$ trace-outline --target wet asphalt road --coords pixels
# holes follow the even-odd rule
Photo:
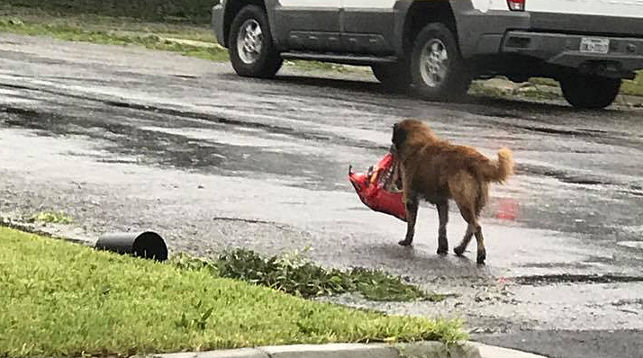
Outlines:
[[[325,265],[378,267],[404,276],[428,289],[460,295],[441,303],[370,303],[355,297],[332,298],[337,302],[400,313],[464,318],[475,339],[557,357],[643,357],[643,338],[643,111],[619,108],[602,111],[576,112],[562,103],[534,103],[477,98],[458,104],[427,103],[406,96],[385,94],[368,73],[302,74],[288,66],[276,80],[241,79],[226,65],[140,49],[60,42],[0,33],[0,213],[17,221],[43,210],[63,210],[77,220],[73,226],[51,225],[40,229],[89,242],[105,231],[155,229],[167,237],[170,249],[208,256],[230,247],[245,247],[271,254],[308,249],[308,256]],[[487,240],[488,266],[481,268],[475,265],[473,244],[465,259],[437,257],[437,215],[432,207],[421,208],[415,247],[409,250],[395,245],[404,234],[405,225],[395,219],[369,211],[359,201],[345,177],[349,163],[362,170],[375,163],[388,148],[392,123],[409,116],[426,120],[439,135],[457,143],[473,145],[491,157],[502,146],[513,148],[519,171],[505,186],[494,186],[482,221]],[[452,207],[449,235],[452,248],[465,231],[465,224]]]

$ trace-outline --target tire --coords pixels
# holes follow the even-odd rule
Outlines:
[[[273,42],[266,13],[261,7],[254,5],[248,5],[241,9],[232,22],[228,39],[230,59],[232,66],[238,75],[246,77],[272,78],[280,69],[283,61],[276,49]]]
[[[414,41],[411,56],[410,70],[413,86],[420,96],[429,100],[447,101],[461,99],[466,94],[471,82],[471,77],[462,57],[452,31],[441,23],[431,23],[421,30]]]
[[[566,76],[559,79],[562,91],[565,98],[573,107],[583,109],[602,109],[612,104],[619,92],[621,85],[621,79],[576,74]]]
[[[371,66],[372,71],[377,80],[381,82],[386,89],[392,92],[400,93],[407,92],[411,83],[411,77],[408,63],[400,62],[401,63],[389,64],[376,64]]]

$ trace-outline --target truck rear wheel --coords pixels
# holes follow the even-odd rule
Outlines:
[[[231,64],[238,75],[248,77],[271,78],[276,74],[282,65],[283,61],[276,50],[271,35],[266,13],[261,7],[254,5],[248,5],[240,10],[232,22],[228,41]]]
[[[376,64],[371,66],[374,75],[378,81],[380,81],[387,90],[395,92],[406,92],[409,88],[411,82],[411,78],[408,62],[399,62],[401,63],[387,64]]]
[[[599,109],[604,108],[612,104],[619,92],[621,85],[621,79],[575,74],[577,75],[570,75],[560,78],[561,89],[566,100],[573,106],[577,108],[590,109]]]
[[[465,95],[471,82],[471,77],[462,57],[453,33],[449,28],[440,23],[431,23],[421,30],[415,40],[412,51],[410,68],[414,88],[422,97],[431,100],[454,100],[459,99]]]

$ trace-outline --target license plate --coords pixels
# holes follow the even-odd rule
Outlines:
[[[580,52],[587,53],[605,54],[609,53],[610,40],[605,38],[586,38],[581,38]]]

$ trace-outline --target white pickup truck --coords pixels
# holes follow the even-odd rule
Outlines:
[[[571,105],[581,108],[602,108],[610,105],[618,93],[622,79],[633,79],[636,70],[643,69],[643,0],[223,0],[213,8],[213,28],[219,42],[230,49],[231,64],[240,76],[273,77],[285,59],[302,59],[371,66],[377,79],[390,89],[405,90],[410,87],[424,98],[435,100],[454,99],[466,93],[472,79],[503,75],[519,83],[531,77],[549,77],[559,81],[564,95]]]

